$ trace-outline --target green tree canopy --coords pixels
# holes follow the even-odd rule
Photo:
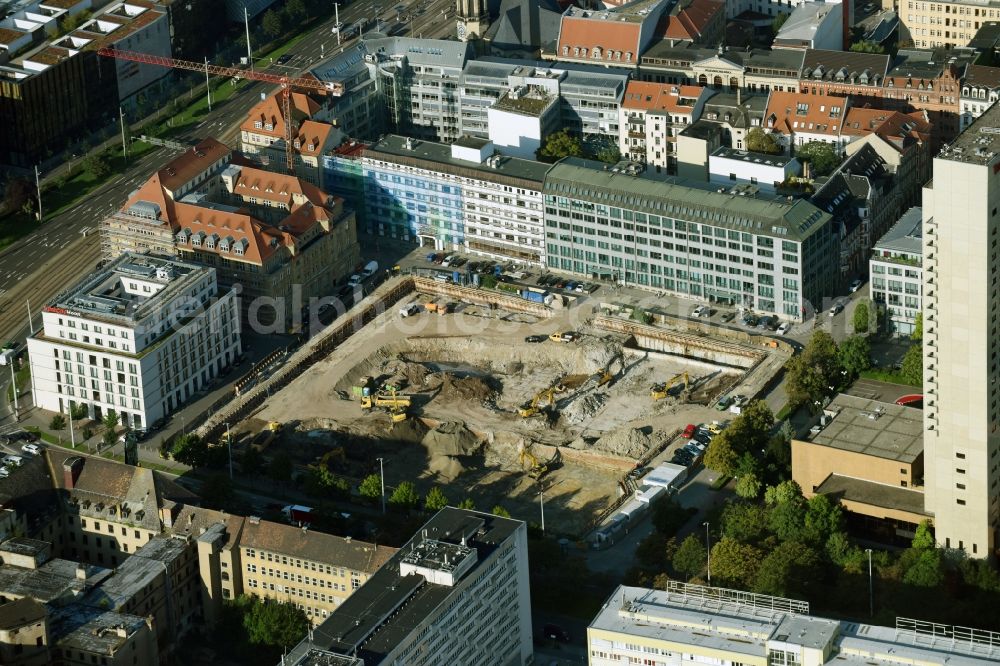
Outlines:
[[[826,495],[819,494],[814,496],[807,501],[804,522],[806,533],[811,542],[824,545],[831,535],[843,529],[844,519],[843,510],[839,503],[832,500]]]
[[[854,335],[849,337],[841,343],[838,349],[838,359],[841,366],[853,377],[857,377],[862,372],[870,368],[871,347],[869,341],[865,336]]]
[[[270,8],[263,16],[261,25],[265,33],[272,39],[277,37],[284,32],[284,20],[282,14]]]
[[[798,483],[792,480],[787,480],[775,486],[768,487],[765,492],[765,502],[769,505],[776,505],[794,502],[798,502],[804,500],[801,489]]]
[[[769,529],[768,512],[766,508],[757,503],[749,502],[730,502],[725,507],[722,514],[722,535],[744,543],[756,543],[762,540],[767,534]]]
[[[830,175],[840,163],[840,158],[832,144],[819,141],[810,141],[796,148],[795,155],[800,161],[808,163],[812,178]]]
[[[49,426],[51,430],[58,431],[63,430],[66,426],[66,421],[65,417],[61,414],[55,414],[50,421]]]
[[[276,648],[289,648],[295,645],[306,635],[309,625],[309,620],[304,612],[291,603],[283,603],[269,599],[262,600],[255,598],[243,617],[243,624],[251,643]]]
[[[733,475],[740,457],[733,445],[732,437],[728,428],[713,438],[708,445],[704,459],[704,463],[706,467],[725,475]]]
[[[103,425],[109,430],[114,430],[118,427],[120,419],[118,413],[112,409],[106,412],[102,421]]]
[[[787,20],[790,14],[786,13],[778,13],[772,20],[771,29],[772,27],[772,32],[776,35]]]
[[[796,541],[790,541],[779,544],[761,562],[752,587],[754,592],[784,597],[801,592],[802,584],[814,579],[819,575],[821,559],[819,553],[811,547]]]
[[[903,583],[920,587],[938,587],[944,580],[944,563],[941,550],[933,548],[929,549],[909,549],[901,558],[901,564],[904,568]]]
[[[468,510],[475,510],[475,502],[471,497],[467,497],[458,504],[458,508]]]
[[[380,474],[370,474],[364,478],[359,486],[358,492],[363,497],[369,499],[378,499],[382,497],[382,486]]]
[[[610,164],[615,164],[620,161],[621,155],[617,147],[613,146],[606,146],[597,151],[594,157],[599,161]]]
[[[570,133],[568,129],[563,129],[549,135],[544,144],[538,151],[537,157],[540,161],[547,162],[554,162],[565,157],[574,156],[578,157],[583,156],[584,153],[581,141],[576,137]]]
[[[835,388],[840,382],[840,368],[837,346],[830,334],[825,331],[820,330],[815,332],[800,354],[793,356],[786,365],[787,377],[787,392],[790,400],[796,405],[819,400],[831,393],[831,386]]]
[[[178,462],[193,467],[201,467],[205,466],[207,462],[208,450],[207,445],[201,438],[194,434],[190,433],[183,433],[174,438],[171,450],[171,457]]]
[[[673,568],[684,575],[689,579],[704,569],[706,561],[706,550],[700,539],[694,534],[690,534],[682,542],[673,555],[672,562]]]
[[[440,487],[434,485],[430,490],[425,498],[424,503],[425,508],[427,511],[436,512],[448,506],[449,501],[447,497]]]
[[[735,486],[735,491],[738,496],[745,499],[756,499],[760,494],[763,485],[756,473],[752,472],[748,472],[738,476]]]
[[[912,340],[917,341],[922,340],[923,326],[923,319],[922,312],[918,312],[915,319],[914,329],[910,336]]]
[[[885,54],[885,48],[881,45],[877,43],[865,40],[860,40],[859,42],[852,43],[849,50],[853,52],[857,52],[879,54]]]
[[[902,361],[901,368],[901,374],[904,381],[914,386],[922,386],[923,380],[923,368],[922,345],[919,343],[915,343],[907,350]]]
[[[420,501],[420,497],[413,483],[409,481],[403,481],[392,492],[388,499],[389,504],[400,509],[407,511],[417,506]]]
[[[84,162],[84,168],[94,176],[94,179],[100,181],[107,177],[111,172],[111,166],[109,160],[104,152],[99,152],[88,157]]]
[[[511,516],[509,512],[501,505],[495,505],[491,511],[493,515],[505,518],[510,518]]]
[[[754,152],[769,154],[780,154],[784,151],[773,135],[756,126],[750,130],[746,136],[746,142],[747,150]]]
[[[912,548],[919,550],[933,549],[936,544],[931,525],[928,520],[923,520],[917,527],[911,545]]]
[[[726,584],[747,587],[755,579],[759,565],[763,557],[763,553],[752,545],[741,543],[729,537],[724,537],[711,548],[711,573],[712,577]]]
[[[853,325],[856,333],[865,333],[869,330],[870,309],[866,300],[860,300],[857,304],[854,310],[853,317]]]
[[[305,476],[304,490],[308,495],[320,498],[332,496],[345,497],[349,494],[350,486],[346,480],[336,476],[324,465],[310,465]]]

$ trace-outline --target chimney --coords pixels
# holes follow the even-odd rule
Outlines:
[[[77,564],[75,571],[75,579],[81,581],[85,581],[87,577],[87,570],[85,564]]]
[[[84,464],[84,458],[79,456],[73,456],[65,460],[63,464],[63,478],[65,489],[70,490],[75,488],[75,484],[78,479]]]
[[[737,106],[740,106],[742,103],[742,90],[741,86],[738,85],[736,88],[736,94]]]

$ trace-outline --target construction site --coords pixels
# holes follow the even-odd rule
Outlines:
[[[516,517],[536,520],[539,491],[544,490],[547,525],[563,534],[582,536],[620,495],[624,475],[664,449],[685,425],[720,418],[713,405],[722,394],[759,392],[784,360],[781,351],[633,322],[592,299],[553,309],[498,294],[491,302],[472,290],[407,277],[413,287],[396,306],[385,309],[327,353],[312,355],[315,360],[248,411],[241,424],[243,445],[278,446],[298,465],[324,464],[334,473],[356,481],[377,470],[382,457],[388,488],[409,479],[422,494],[437,484],[454,504],[471,497],[485,511],[499,504]]]

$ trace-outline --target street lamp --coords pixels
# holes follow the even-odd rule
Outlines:
[[[230,424],[225,422],[226,429],[226,433],[228,456],[229,475],[231,482],[233,479],[233,468],[231,446],[231,441]]]
[[[384,465],[383,467],[384,459],[380,457],[377,459],[380,465],[381,494],[382,513],[385,514],[386,510],[385,490],[384,475]]]
[[[702,523],[705,528],[706,540],[707,566],[707,578],[708,586],[711,587],[711,557],[710,534],[709,530],[710,526],[710,522],[706,521]]]
[[[865,551],[867,553],[869,566],[869,586],[870,608],[870,617],[873,617],[874,613],[873,579],[872,554],[872,548],[866,548]]]
[[[14,399],[14,410],[15,422],[19,422],[19,416],[18,393],[14,368],[14,362],[12,358],[10,364],[12,388]]]

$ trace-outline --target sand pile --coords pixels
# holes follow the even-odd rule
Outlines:
[[[650,436],[638,428],[624,428],[605,434],[592,445],[594,449],[615,455],[632,458],[640,458],[645,454],[652,444]]]
[[[421,443],[428,433],[428,428],[418,419],[411,418],[399,423],[393,423],[388,433],[387,439],[409,443]]]
[[[569,424],[580,424],[594,417],[603,407],[607,399],[607,395],[603,393],[590,393],[580,398],[572,400],[560,412],[561,417]]]
[[[466,456],[478,453],[482,445],[478,438],[460,422],[444,422],[434,429],[427,432],[421,441],[432,456]]]
[[[490,385],[489,380],[479,377],[459,377],[449,372],[444,372],[442,376],[441,390],[439,397],[451,400],[470,401],[475,403],[494,402],[499,391]]]

